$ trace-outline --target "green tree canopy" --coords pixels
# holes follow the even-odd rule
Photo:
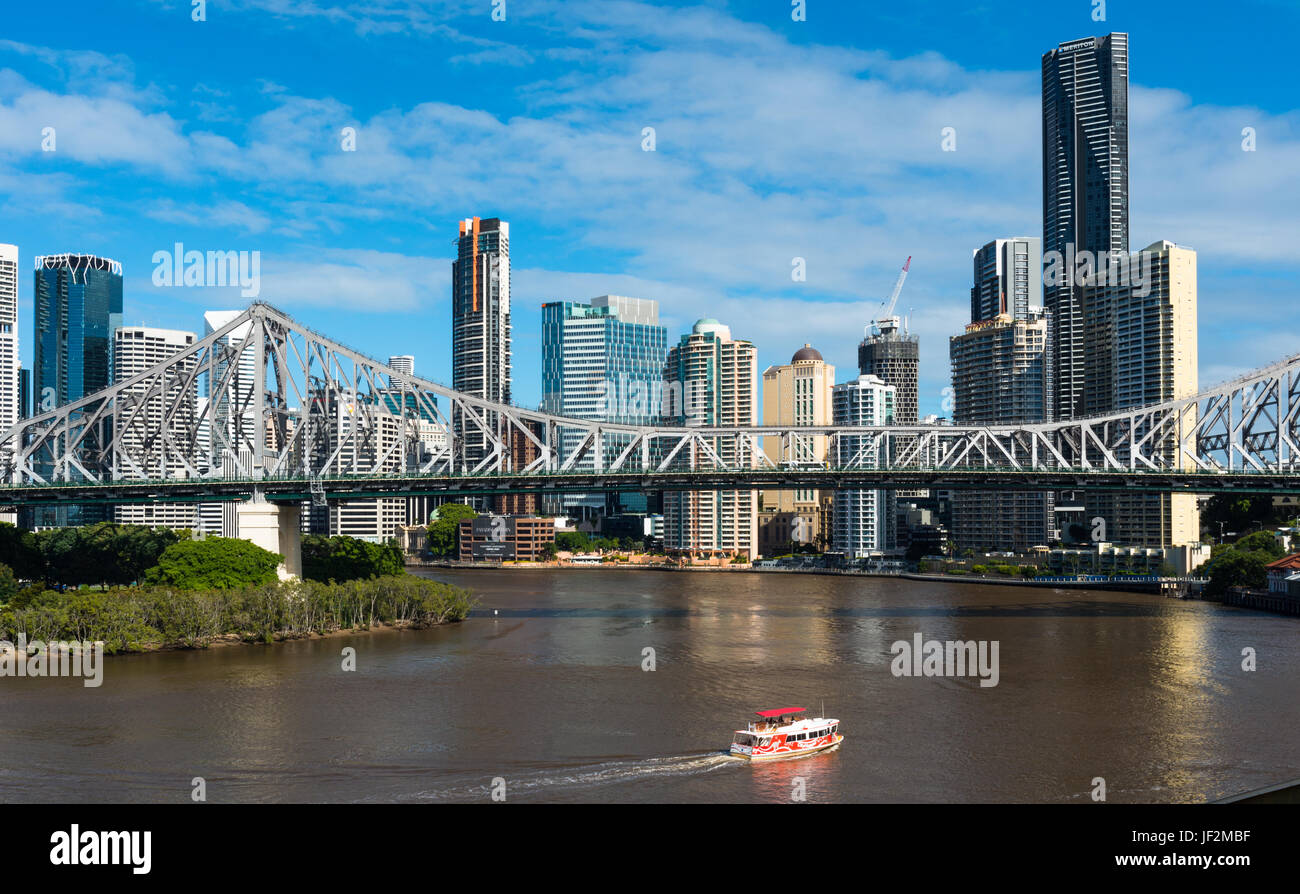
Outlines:
[[[0,562],[10,557],[20,578],[70,586],[128,584],[140,581],[146,571],[156,565],[160,556],[169,547],[188,537],[188,532],[104,522],[89,526],[55,528],[33,533],[0,528]]]
[[[160,557],[157,566],[146,574],[146,583],[153,585],[168,585],[187,590],[210,589],[227,589],[271,583],[277,580],[277,568],[282,560],[281,556],[241,539],[212,537],[197,541],[186,540],[169,546]]]
[[[7,603],[18,593],[19,589],[17,581],[10,567],[0,563],[0,605]]]
[[[8,522],[0,522],[0,561],[11,568],[16,577],[23,580],[34,580],[44,577],[44,566],[35,534],[19,528]]]
[[[436,556],[450,556],[456,554],[459,544],[458,536],[461,520],[478,518],[478,513],[470,506],[460,503],[446,503],[438,508],[428,530],[429,551]]]
[[[329,537],[310,535],[302,539],[303,578],[320,581],[344,581],[405,574],[403,551],[395,543],[377,544],[346,536]]]
[[[1261,552],[1275,559],[1283,558],[1285,551],[1270,531],[1259,531],[1242,538],[1231,545],[1233,549],[1240,552]]]
[[[1208,595],[1222,595],[1231,587],[1248,587],[1262,589],[1267,585],[1266,565],[1271,559],[1263,552],[1247,552],[1235,550],[1227,550],[1210,561],[1210,580],[1206,588]]]

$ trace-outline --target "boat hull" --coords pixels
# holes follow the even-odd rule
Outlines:
[[[825,737],[830,740],[801,748],[787,748],[766,752],[754,753],[736,750],[731,751],[732,756],[740,758],[753,762],[762,762],[787,759],[792,759],[823,752],[838,746],[844,739],[844,735],[836,734],[837,735]]]

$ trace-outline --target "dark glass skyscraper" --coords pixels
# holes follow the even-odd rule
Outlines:
[[[1128,134],[1128,34],[1116,33],[1066,42],[1042,56],[1042,84],[1044,305],[1050,314],[1048,355],[1054,418],[1067,419],[1082,415],[1085,347],[1079,285],[1075,282],[1075,259],[1081,252],[1127,254],[1129,241]],[[1061,282],[1052,282],[1052,272],[1061,273]]]
[[[121,326],[123,309],[122,270],[119,262],[91,255],[63,254],[36,258],[34,298],[34,333],[33,394],[37,413],[71,402],[112,384],[112,350],[114,331]]]
[[[112,384],[114,333],[122,324],[123,302],[122,267],[117,261],[91,255],[63,254],[35,258],[34,316],[33,413],[38,414],[79,399]],[[33,508],[24,513],[23,524],[29,527],[77,525],[102,521],[109,516],[104,506],[91,504]]]

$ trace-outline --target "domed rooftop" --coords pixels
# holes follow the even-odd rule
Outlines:
[[[805,343],[805,345],[794,354],[790,363],[797,363],[803,361],[823,361],[823,355],[809,344]]]
[[[695,323],[693,327],[693,333],[698,334],[714,334],[722,340],[727,342],[731,337],[729,327],[712,318],[702,318]]]

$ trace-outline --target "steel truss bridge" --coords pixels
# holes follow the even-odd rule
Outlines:
[[[706,425],[648,426],[584,420],[484,400],[391,368],[303,326],[268,304],[256,303],[228,324],[158,365],[93,394],[22,421],[0,436],[0,505],[246,500],[281,502],[403,496],[632,490],[977,488],[984,490],[1134,490],[1300,494],[1300,356],[1291,357],[1196,396],[1100,417],[1016,426],[925,425],[851,428],[782,426],[714,427]]]

